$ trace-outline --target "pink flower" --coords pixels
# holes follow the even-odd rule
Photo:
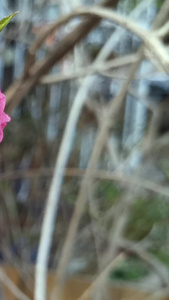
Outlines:
[[[3,138],[3,130],[7,124],[7,122],[10,122],[11,118],[5,113],[4,112],[6,101],[6,97],[0,90],[0,142],[2,142]]]

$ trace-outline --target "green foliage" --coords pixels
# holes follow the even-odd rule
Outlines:
[[[163,263],[164,263],[165,266],[169,268],[169,254],[167,253],[165,253],[161,251],[157,252],[152,253]]]
[[[98,200],[100,203],[100,207],[102,211],[109,209],[113,204],[117,203],[121,195],[121,192],[117,185],[109,181],[99,181],[97,186],[96,189],[95,196]]]
[[[169,179],[169,163],[168,158],[166,159],[167,158],[163,158],[161,159],[160,159],[159,163],[159,167],[165,175],[167,182]]]
[[[65,198],[66,203],[69,204],[70,204],[74,206],[76,202],[78,192],[79,184],[78,180],[76,179],[72,179],[66,178],[62,189],[62,196],[64,200]]]
[[[164,2],[164,0],[156,0],[156,4],[158,9],[160,9],[160,8]]]
[[[157,198],[155,199],[139,199],[134,203],[132,207],[130,219],[126,233],[127,238],[131,239],[132,240],[140,240],[144,238],[150,231],[155,223],[159,223],[159,222],[167,220],[169,215],[169,205],[163,200]]]
[[[7,17],[6,17],[1,20],[0,21],[0,32],[8,25],[11,20],[18,12],[16,12],[12,14]]]
[[[116,268],[110,273],[109,277],[111,280],[136,281],[137,281],[142,278],[148,274],[148,270],[145,264],[146,263],[144,263],[138,259],[133,257],[128,259],[123,262]]]

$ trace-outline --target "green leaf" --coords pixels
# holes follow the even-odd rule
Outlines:
[[[7,17],[6,17],[1,20],[0,21],[0,33],[4,28],[5,27],[6,27],[11,20],[18,12],[16,12],[12,14]]]

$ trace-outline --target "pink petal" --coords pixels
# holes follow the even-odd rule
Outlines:
[[[4,111],[6,102],[6,97],[0,90],[0,111]]]
[[[6,97],[0,90],[0,142],[2,142],[3,138],[3,129],[6,127],[7,123],[8,122],[12,119],[4,112],[6,101]]]
[[[3,136],[3,129],[0,128],[0,142],[2,142],[3,138],[4,134]]]
[[[9,121],[11,120],[9,116],[3,112],[1,113],[0,111],[0,123],[10,122]]]
[[[3,123],[2,122],[1,127],[2,130],[6,127],[7,123]]]

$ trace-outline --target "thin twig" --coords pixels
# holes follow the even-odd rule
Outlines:
[[[100,286],[100,282],[102,282],[106,280],[109,274],[118,264],[119,263],[125,259],[125,255],[123,254],[119,254],[116,258],[109,263],[105,268],[97,277],[89,287],[77,300],[84,300],[91,299],[91,295],[96,288]]]
[[[43,44],[47,37],[51,34],[59,27],[60,27],[66,23],[67,23],[73,19],[74,18],[78,17],[79,13],[78,14],[76,10],[64,16],[59,17],[53,24],[49,25],[47,29],[41,33],[35,41],[31,46],[29,50],[30,54],[35,55],[37,51]],[[100,3],[100,6],[110,6],[110,1],[102,1],[104,2]],[[114,2],[113,6],[114,6],[118,3],[115,4]]]
[[[52,207],[51,205],[50,210],[47,206],[47,212],[49,211],[53,217],[52,216],[50,221],[48,217],[47,219],[47,223],[48,229],[50,226],[50,231],[46,231],[46,229],[44,226],[42,233],[46,233],[47,240],[43,239],[44,243],[41,243],[40,246],[44,245],[44,249],[42,249],[42,251],[44,250],[43,255],[45,252],[45,246],[47,250],[47,258],[45,253],[45,255],[41,261],[44,265],[43,266],[39,264],[39,268],[40,267],[38,271],[43,272],[42,275],[41,280],[43,277],[43,279],[40,283],[40,287],[41,291],[39,289],[39,295],[42,295],[42,297],[36,299],[44,299],[45,293],[44,295],[45,287],[45,280],[46,264],[50,247],[51,242],[51,238],[53,230],[54,222],[55,210],[51,212]],[[67,153],[65,157],[60,153],[59,159],[62,158],[59,162],[60,166],[61,174],[59,171],[58,176],[62,177],[59,180],[59,184],[57,181],[56,183],[56,187],[60,186],[60,183],[62,183],[63,177],[63,173],[62,169],[64,170],[66,162],[65,159],[67,160],[69,153],[70,149],[68,148],[66,152]],[[81,214],[80,215],[77,208],[77,214],[74,215],[78,218],[72,220],[75,222],[71,224],[73,224],[70,231],[70,235],[68,235],[68,241],[69,243],[71,241],[70,236],[72,237],[72,243],[74,239],[74,232],[75,234],[77,229],[79,218]],[[127,80],[127,86],[125,91],[124,89],[122,94],[121,92],[119,99],[115,98],[120,102],[116,103],[118,101],[115,101],[116,107],[115,114],[120,109],[123,102],[124,101],[122,101],[127,91],[128,85],[131,82]],[[104,135],[108,130],[110,126],[110,125],[107,121],[106,123],[102,129],[98,140],[97,141],[99,145],[103,143],[104,144],[103,139],[104,141]],[[63,254],[60,265],[61,267],[60,280],[62,283],[62,274],[64,274],[66,263],[67,265],[67,258],[65,262],[65,258]],[[71,139],[72,139],[72,132],[74,132],[74,125],[76,126],[77,119],[77,115],[73,115],[75,116],[75,121],[71,120],[74,124],[71,131],[67,127],[65,132],[71,134]],[[69,258],[72,246],[71,242],[69,246],[67,250],[65,246],[65,253],[68,253],[68,260]],[[99,156],[99,151],[98,153],[96,149],[93,153],[97,163],[97,159]],[[78,115],[81,109],[81,105],[86,101],[83,99],[80,104],[77,110]],[[63,143],[64,147],[62,148],[61,146],[61,150],[65,150],[67,146],[65,139],[63,139]],[[84,179],[84,183],[82,191],[82,196],[83,196],[83,192],[85,192],[86,185],[86,181]],[[69,147],[72,143],[72,140],[70,142],[70,138],[68,134]],[[60,192],[57,191],[57,195],[56,199],[58,199]],[[89,170],[87,174],[91,175],[90,172],[92,173],[89,167]],[[73,124],[72,123],[68,122],[67,125]],[[112,108],[114,112],[115,107],[113,106]],[[112,116],[109,112],[109,117],[113,117]],[[50,62],[53,61],[53,56],[50,61]],[[52,196],[54,194],[56,197],[56,194],[52,192]],[[37,69],[35,68],[32,70],[34,71]],[[81,203],[80,205],[80,211],[81,211]],[[58,202],[59,201],[56,201],[56,206]],[[64,267],[62,269],[62,263]],[[44,66],[44,64],[42,69],[43,71]],[[83,197],[82,198],[82,204],[83,202]],[[72,112],[71,116],[71,118],[73,114]],[[50,207],[50,203],[49,201],[49,205]],[[53,183],[55,180],[54,178]],[[131,78],[128,79],[131,80]],[[85,201],[85,196],[84,199]]]
[[[88,17],[77,26],[76,26],[74,30],[69,33],[53,48],[51,52],[42,59],[36,63],[30,64],[31,68],[25,71],[24,75],[21,78],[11,85],[5,93],[7,98],[6,112],[9,113],[18,105],[24,96],[26,94],[37,84],[40,78],[44,75],[52,68],[54,64],[61,60],[65,55],[73,49],[76,44],[86,37],[89,32],[98,25],[101,20],[99,17]],[[111,7],[116,6],[119,0],[106,0],[101,4],[104,6]]]
[[[165,23],[164,26],[160,28],[156,34],[158,38],[162,39],[166,38],[164,37],[167,36],[169,33],[169,21]]]
[[[0,269],[0,280],[12,293],[14,295],[18,298],[16,299],[23,300],[30,300],[30,298],[21,291],[13,282],[5,273],[2,269],[1,267]]]
[[[54,296],[57,294],[58,298],[61,297],[64,280],[66,266],[69,260],[71,254],[73,243],[76,233],[81,215],[86,198],[86,195],[88,183],[92,177],[93,171],[94,169],[104,144],[104,139],[108,130],[110,125],[109,122],[109,118],[112,119],[118,114],[119,108],[121,108],[125,94],[128,89],[128,86],[134,75],[139,65],[135,64],[132,69],[131,73],[121,93],[115,98],[113,104],[117,107],[112,106],[109,107],[110,111],[107,117],[107,122],[103,123],[103,127],[101,127],[98,137],[96,141],[92,155],[86,173],[86,175],[82,181],[82,183],[78,198],[76,203],[76,207],[74,212],[66,239],[63,251],[60,262],[58,268],[58,288],[56,292],[57,293],[52,295]],[[141,50],[140,57],[140,63],[143,58],[143,50]],[[113,112],[115,114],[112,116]]]
[[[87,16],[91,14],[104,18],[117,23],[122,26],[128,30],[132,31],[132,32],[140,37],[143,41],[146,47],[158,58],[159,62],[163,68],[166,72],[169,72],[169,56],[164,46],[158,38],[155,31],[150,31],[150,32],[142,28],[135,22],[131,20],[130,19],[116,13],[116,12],[108,10],[108,9],[103,8],[96,7],[98,8],[90,8],[90,10],[85,8],[77,8],[76,11],[80,13],[79,14],[83,15],[87,15]]]
[[[133,79],[138,68],[143,58],[142,47],[139,53],[139,60],[133,65],[131,69],[128,77],[122,88],[121,92],[118,94],[110,104],[105,118],[103,119],[93,150],[84,178],[82,180],[81,186],[76,203],[75,210],[72,217],[68,231],[62,253],[59,263],[57,271],[57,284],[58,282],[56,293],[52,293],[55,298],[57,294],[58,299],[60,299],[62,292],[64,282],[65,278],[66,267],[71,255],[72,249],[74,242],[75,237],[84,206],[86,201],[88,190],[88,184],[91,180],[98,160],[104,146],[108,130],[116,123],[116,118],[124,104],[125,100],[125,96],[127,92],[130,83]]]
[[[102,72],[102,71],[111,69],[127,65],[129,65],[136,62],[138,58],[137,59],[137,55],[128,55],[123,57],[112,59],[114,60],[109,60],[108,62],[104,62],[104,64],[95,64],[91,66],[84,68],[78,69],[77,71],[70,73],[66,74],[48,75],[44,76],[40,79],[40,83],[43,84],[54,84],[63,81],[65,81],[79,78],[80,77],[84,77],[88,75],[92,75],[93,74]]]
[[[46,276],[48,260],[51,243],[55,224],[54,225],[54,221],[56,217],[60,195],[60,192],[65,172],[65,169],[72,146],[73,142],[75,129],[78,121],[81,110],[86,100],[86,92],[87,88],[85,84],[83,87],[83,94],[81,89],[75,99],[71,110],[62,141],[60,149],[54,170],[54,174],[50,188],[48,197],[47,202],[44,219],[42,226],[42,231],[40,240],[40,244],[38,254],[36,268],[36,281],[35,300],[41,300],[46,299]]]
[[[49,256],[52,240],[54,229],[54,224],[57,212],[58,205],[63,179],[65,173],[65,169],[73,143],[73,140],[79,116],[83,106],[87,99],[87,95],[88,87],[91,86],[91,81],[86,80],[82,87],[77,94],[75,99],[67,122],[65,131],[56,163],[53,178],[50,189],[46,207],[45,214],[43,222],[38,254],[36,267],[35,280],[35,300],[46,300],[46,283],[47,269]],[[83,38],[100,20],[96,19],[94,20],[90,19],[84,23],[87,26],[82,25],[77,27],[76,34],[76,42]],[[107,0],[105,3],[114,6],[118,3],[118,0],[110,1]],[[53,64],[54,62],[52,56],[50,60],[47,60],[47,64]],[[61,56],[63,56],[63,46],[65,47],[64,42],[59,50],[62,50]],[[72,47],[77,43],[71,43]],[[77,30],[78,32],[78,40],[77,37]],[[68,39],[69,43],[72,41]],[[43,69],[44,69],[45,64],[44,62]],[[73,39],[75,38],[73,34]]]
[[[151,156],[158,157],[162,155],[164,156],[168,156],[168,152],[169,138],[169,134],[165,134],[165,135],[154,140],[152,138],[152,143],[148,143],[147,145],[146,141],[143,146],[143,154],[144,158],[147,158]]]
[[[122,239],[125,233],[131,210],[131,206],[135,200],[135,193],[133,193],[133,189],[129,188],[128,188],[122,196],[120,200],[115,208],[115,211],[113,223],[112,227],[109,232],[109,245],[107,250],[104,254],[103,259],[103,264],[105,265],[115,257],[116,257],[118,250],[118,241]]]
[[[100,170],[98,171],[94,171],[93,175],[93,179],[94,178],[101,180],[120,182],[124,184],[136,185],[141,188],[143,188],[156,193],[160,194],[164,196],[169,197],[169,188],[160,184],[147,179],[145,180],[142,178],[138,176],[132,175],[127,174],[127,175],[117,170],[117,171],[110,172],[108,171]],[[44,169],[22,172],[24,171],[6,172],[7,173],[1,175],[0,181],[7,180],[15,180],[21,178],[29,178],[31,179],[39,177],[50,177],[53,175],[54,169],[52,168],[42,168]],[[85,174],[85,170],[73,168],[67,168],[65,171],[65,176],[68,177],[83,177]],[[168,151],[169,137],[167,138],[165,142],[166,151]],[[159,145],[158,151],[161,153],[162,146],[160,147]],[[150,150],[149,148],[150,154],[153,149],[155,145],[154,146],[153,144],[151,149]]]
[[[124,225],[124,224],[123,224]],[[124,226],[123,226],[124,227]]]
[[[91,186],[90,184],[88,196],[89,199],[88,204],[89,202],[89,210],[91,222],[91,226],[94,240],[96,255],[98,268],[100,272],[101,271],[101,267],[100,262],[101,262],[100,245],[100,235],[97,233],[99,232],[96,219],[95,216],[98,210],[96,207],[94,196],[94,185],[92,184]]]
[[[158,275],[161,282],[162,286],[169,287],[169,280],[168,271],[164,264],[161,263],[154,255],[149,253],[142,248],[141,249],[141,245],[136,245],[131,242],[124,239],[119,239],[116,243],[126,251],[132,252],[134,253],[144,261],[146,262],[146,264],[150,266],[157,274]]]
[[[164,1],[158,14],[155,19],[155,21],[153,25],[153,29],[158,29],[165,24],[165,22],[169,21],[168,20],[169,6],[169,0],[164,0]]]

